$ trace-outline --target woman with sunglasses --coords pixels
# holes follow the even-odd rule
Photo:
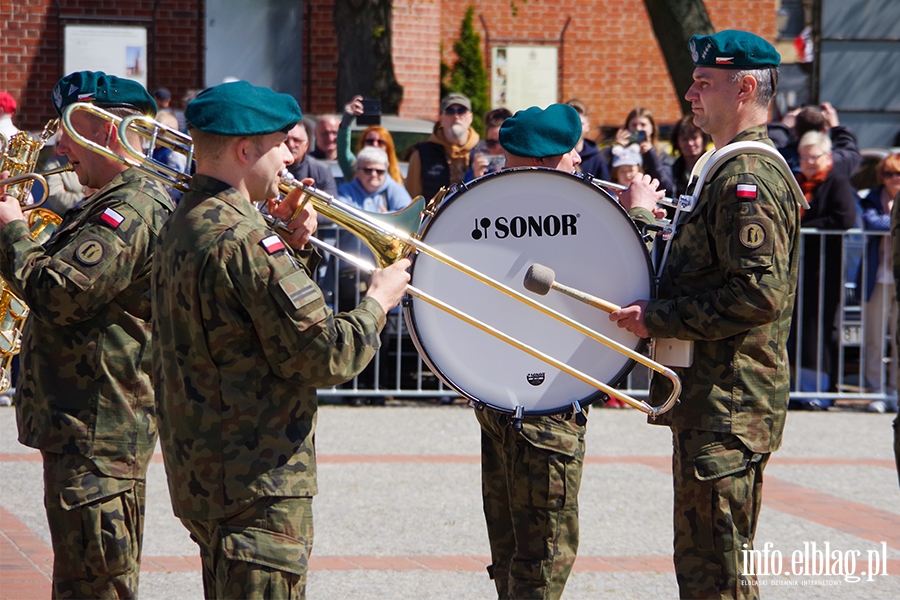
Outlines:
[[[338,132],[338,150],[337,159],[346,181],[352,180],[356,174],[355,165],[357,158],[350,149],[351,141],[351,133],[350,128],[356,116],[363,114],[362,96],[356,95],[345,107],[341,123]],[[387,130],[378,125],[372,125],[365,129],[359,139],[357,146],[357,153],[367,146],[379,148],[385,152],[389,160],[388,173],[393,180],[402,185],[404,181],[399,165],[392,136]]]

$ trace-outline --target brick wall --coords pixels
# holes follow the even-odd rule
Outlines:
[[[491,0],[442,0],[441,36],[449,64],[453,64],[452,45],[458,34],[467,4],[475,5],[475,26],[485,45],[483,49],[486,61],[491,59],[487,40],[514,39],[522,43],[552,42],[564,36],[559,55],[561,75],[559,86],[560,102],[576,96],[589,106],[594,124],[620,126],[631,109],[638,106],[648,108],[659,122],[676,122],[682,114],[661,51],[656,41],[644,3],[634,0],[604,0],[591,5],[578,0],[517,0],[518,16],[513,16],[510,3]],[[735,28],[752,31],[774,42],[778,0],[705,0],[715,30]],[[479,17],[483,17],[486,31]]]
[[[49,99],[49,93],[56,81],[63,75],[62,34],[65,24],[146,24],[148,28],[148,86],[151,90],[161,86],[169,88],[177,101],[188,89],[202,87],[202,53],[197,53],[203,42],[198,43],[198,27],[203,0],[133,0],[126,2],[115,0],[58,0],[62,20],[58,18],[57,3],[52,0],[4,0],[0,5],[0,89],[7,91],[18,101],[19,109],[13,123],[24,130],[40,130],[47,120],[56,116]],[[91,19],[67,18],[77,16]],[[115,19],[133,19],[126,22]]]
[[[518,16],[513,16],[509,2],[490,0],[394,0],[393,46],[395,75],[405,90],[401,116],[435,118],[438,109],[440,48],[442,39],[447,61],[452,64],[452,50],[466,6],[471,2],[476,8],[475,26],[484,41],[508,40],[556,42],[565,31],[560,54],[560,100],[578,96],[589,106],[595,124],[618,125],[635,105],[649,108],[660,122],[675,122],[680,115],[679,105],[642,1],[632,0],[599,0],[587,4],[579,0],[517,0]],[[54,0],[4,0],[0,5],[0,88],[11,93],[21,105],[15,123],[28,130],[38,130],[54,113],[47,99],[53,84],[62,74],[61,26]],[[177,101],[189,89],[203,87],[203,0],[58,0],[63,17],[75,16],[119,18],[155,19],[148,36],[149,88],[168,87]],[[303,111],[315,114],[335,111],[336,41],[332,22],[333,0],[305,0],[309,26],[304,28],[305,50]],[[705,0],[715,28],[744,28],[774,40],[777,0]],[[100,23],[95,20],[62,19],[62,23]],[[485,42],[484,53],[489,60],[490,47]]]
[[[400,109],[400,116],[436,119],[439,109],[440,45],[441,33],[441,10],[442,2],[438,0],[394,0],[392,50],[395,75],[398,81],[404,88],[403,102]]]

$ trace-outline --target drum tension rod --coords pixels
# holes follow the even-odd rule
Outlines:
[[[514,417],[511,419],[510,424],[513,431],[518,432],[522,431],[523,427],[524,407],[520,405],[516,407]]]
[[[587,422],[587,417],[582,408],[579,402],[576,399],[572,404],[572,409],[574,416],[575,423],[579,426],[585,426]]]

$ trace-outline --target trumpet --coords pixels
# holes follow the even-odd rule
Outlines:
[[[673,407],[681,393],[681,383],[674,371],[623,345],[455,259],[418,239],[410,231],[418,232],[423,215],[433,214],[443,196],[439,195],[427,203],[421,196],[407,210],[391,215],[374,215],[351,206],[315,188],[307,186],[290,176],[281,175],[279,191],[285,195],[301,189],[301,207],[310,201],[317,212],[354,234],[369,247],[381,268],[414,253],[425,254],[530,307],[621,353],[667,378],[671,384],[671,393],[662,405],[655,407],[621,392],[549,355],[510,336],[411,285],[406,288],[408,293],[452,315],[605,393],[618,398],[654,418]],[[190,137],[175,131],[145,116],[137,115],[120,118],[89,104],[77,103],[65,108],[62,119],[63,127],[74,141],[116,161],[132,166],[176,189],[186,190],[190,179],[188,175],[176,173],[148,155],[157,144],[185,154],[190,162],[193,155],[193,146]],[[77,111],[85,111],[118,125],[118,139],[128,157],[121,156],[79,135],[71,125],[71,115]],[[367,272],[373,271],[375,266],[312,237],[309,241],[324,251],[331,253]],[[149,150],[135,148],[128,136],[129,131],[148,143]],[[263,215],[277,231],[286,232],[285,225],[267,215]]]

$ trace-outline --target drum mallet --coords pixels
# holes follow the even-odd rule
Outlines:
[[[554,269],[535,263],[527,270],[524,280],[524,288],[539,295],[545,295],[552,289],[564,294],[589,305],[609,313],[620,310],[620,306],[568,286],[556,282]]]

